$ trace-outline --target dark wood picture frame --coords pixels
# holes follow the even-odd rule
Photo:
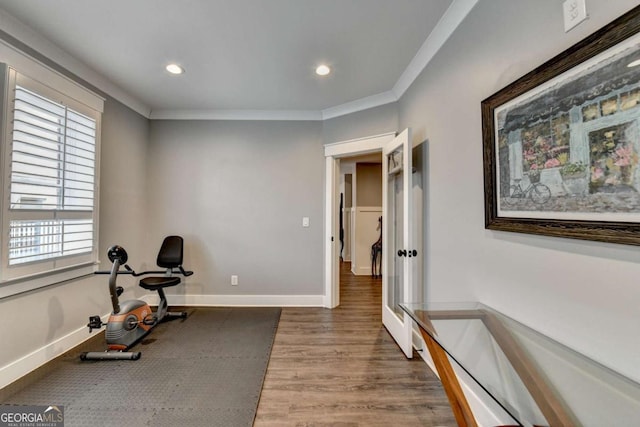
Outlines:
[[[630,67],[625,63],[632,55],[640,57],[640,19],[640,5],[486,99],[481,104],[482,116],[485,208],[485,228],[496,230],[636,245],[640,245],[640,136],[640,101],[640,67]],[[573,172],[582,173],[583,186],[574,192],[569,187],[569,173]]]

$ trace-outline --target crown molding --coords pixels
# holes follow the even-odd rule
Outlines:
[[[126,92],[101,74],[85,65],[26,25],[0,9],[0,28],[9,35],[45,59],[52,61],[92,85],[97,89],[114,98],[146,118],[153,120],[234,120],[321,121],[346,115],[398,101],[473,8],[480,0],[453,0],[449,7],[391,90],[322,110],[196,110],[154,110]],[[33,52],[24,52],[33,56]]]
[[[382,93],[370,96],[353,101],[333,107],[322,110],[322,119],[325,120],[345,115],[364,110],[390,103],[397,101],[398,99],[392,91],[387,91]]]
[[[319,121],[324,120],[320,111],[306,110],[204,110],[153,110],[148,117],[152,120],[229,120],[264,121],[268,120],[277,121]]]
[[[454,0],[446,11],[407,67],[394,86],[392,90],[397,99],[400,99],[405,92],[425,68],[428,64],[473,8],[479,0]]]
[[[96,88],[105,94],[114,98],[148,119],[151,109],[142,102],[133,97],[99,73],[86,65],[11,15],[0,9],[0,28],[7,34],[25,46],[14,46],[38,61],[49,65],[53,62]]]
[[[337,106],[322,110],[322,119],[325,120],[353,113],[398,101],[424,69],[473,8],[479,0],[454,0],[441,18],[396,83],[393,88],[389,91],[367,97]]]

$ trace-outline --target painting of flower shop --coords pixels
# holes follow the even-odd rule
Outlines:
[[[640,86],[640,66],[629,66],[640,58],[640,46],[635,45],[579,72],[569,78],[548,87],[539,93],[515,104],[508,104],[496,114],[500,205],[501,210],[563,212],[640,212]]]

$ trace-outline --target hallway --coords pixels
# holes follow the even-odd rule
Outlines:
[[[455,422],[445,394],[437,378],[416,353],[411,361],[406,358],[383,326],[381,320],[381,279],[374,279],[369,276],[354,276],[350,271],[350,263],[342,262],[340,276],[340,306],[332,310],[321,308],[283,308],[259,404],[254,426],[429,426],[454,426]]]

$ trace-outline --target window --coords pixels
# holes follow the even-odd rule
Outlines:
[[[23,75],[10,68],[6,68],[4,115],[5,138],[3,172],[6,207],[2,208],[3,221],[2,250],[2,281],[45,274],[91,264],[96,261],[97,223],[97,183],[100,113],[68,96]]]

